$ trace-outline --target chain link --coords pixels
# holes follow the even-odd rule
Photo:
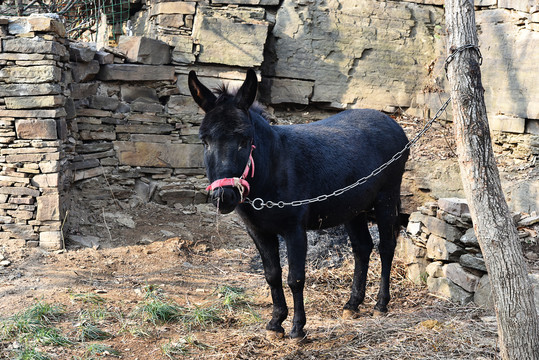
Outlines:
[[[281,201],[275,202],[270,200],[266,201],[260,198],[251,199],[246,197],[245,203],[249,204],[256,210],[261,210],[265,208],[271,208],[275,207],[282,208],[289,206],[295,207],[323,201],[327,200],[329,198],[338,196],[365,183],[370,179],[379,174],[394,162],[401,158],[405,152],[409,150],[419,139],[426,132],[431,128],[433,124],[445,110],[449,104],[451,99],[449,98],[442,106],[431,120],[429,120],[422,130],[411,140],[407,144],[403,149],[395,154],[391,159],[374,170],[368,175],[347,186],[337,190],[329,194],[320,195],[316,197],[307,199],[288,202]]]
[[[446,75],[446,79],[448,76],[448,67],[456,55],[466,49],[471,49],[475,50],[479,58],[479,65],[482,65],[483,59],[481,52],[478,46],[476,45],[471,44],[467,44],[462,46],[456,48],[456,49],[452,50],[452,53],[447,57],[445,61],[444,68]]]

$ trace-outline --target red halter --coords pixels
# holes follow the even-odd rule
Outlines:
[[[235,187],[239,190],[241,198],[241,202],[243,202],[245,198],[249,193],[250,189],[250,185],[245,179],[248,175],[251,169],[251,177],[254,177],[255,166],[254,161],[252,155],[253,150],[256,148],[255,145],[252,145],[248,161],[241,177],[225,178],[216,180],[209,185],[206,189],[208,191],[213,191],[217,188],[227,186],[231,186]]]

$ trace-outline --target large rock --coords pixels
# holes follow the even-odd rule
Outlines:
[[[430,292],[440,295],[454,302],[461,304],[466,304],[474,299],[474,294],[470,293],[454,283],[450,280],[444,277],[440,277],[436,278],[430,276],[427,280],[427,285]]]
[[[532,286],[535,303],[536,309],[539,315],[539,274],[535,273],[530,273],[529,276],[530,282]]]
[[[37,240],[39,235],[35,233],[31,225],[21,224],[6,224],[2,226],[3,232],[7,232],[12,237],[27,240]]]
[[[264,59],[263,53],[268,31],[268,23],[263,20],[264,12],[261,8],[262,16],[258,19],[250,19],[246,16],[242,19],[242,14],[228,9],[229,8],[221,9],[200,6],[193,29],[193,38],[199,41],[201,48],[198,60],[203,63],[213,63],[247,67],[260,66]]]
[[[45,195],[37,197],[37,209],[36,220],[43,221],[60,220],[60,198],[59,194],[53,194],[51,195]]]
[[[158,101],[157,93],[155,89],[149,87],[139,86],[121,85],[121,97],[124,102],[131,102],[140,98],[151,99],[149,100]]]
[[[487,270],[484,259],[481,257],[473,255],[474,254],[466,253],[468,254],[464,254],[460,257],[459,262],[462,266],[473,269],[485,272],[487,272]]]
[[[31,96],[40,95],[59,94],[63,92],[59,84],[42,83],[38,84],[32,83],[26,84],[17,84],[0,84],[0,97],[19,96]]]
[[[534,0],[498,0],[498,5],[501,9],[502,8],[512,9],[525,12],[531,12],[534,7],[536,12],[537,10],[537,2]]]
[[[424,68],[437,56],[434,37],[442,31],[443,9],[432,6],[426,6],[405,2],[386,2],[346,0],[342,1],[332,0],[328,1],[318,0],[303,2],[285,0],[278,10],[273,30],[275,62],[270,64],[266,73],[277,77],[315,81],[312,102],[342,103],[343,106],[384,108],[388,105],[409,107],[412,96],[424,86],[418,79],[425,78]]]
[[[476,287],[474,295],[474,303],[479,306],[486,309],[494,309],[494,304],[493,297],[491,291],[490,281],[488,275],[486,274],[481,277],[479,282]]]
[[[525,132],[526,124],[526,119],[515,116],[499,114],[495,114],[490,116],[489,117],[490,130],[497,131],[515,133],[523,134]]]
[[[440,209],[453,215],[457,216],[461,216],[465,213],[470,213],[469,208],[466,200],[461,198],[442,198],[438,200],[438,205]]]
[[[539,181],[531,181],[527,179],[520,181],[516,181],[512,178],[502,183],[502,187],[504,188],[504,192],[510,208],[513,211],[525,212],[529,213],[539,210]]]
[[[415,212],[410,215],[409,221],[414,222],[420,222],[433,234],[439,237],[441,237],[449,241],[454,242],[460,239],[463,233],[456,227],[449,224],[444,221],[434,217],[430,216],[424,215],[418,212]]]
[[[114,144],[121,165],[159,167],[182,168],[198,168],[203,166],[202,146],[198,144],[168,144],[158,143],[136,142],[116,141]]]
[[[72,69],[73,79],[77,82],[84,82],[88,81],[93,80],[100,70],[100,66],[97,60],[93,60],[86,63],[81,62],[81,63],[71,63]]]
[[[67,56],[68,52],[64,46],[57,42],[44,40],[43,38],[39,37],[30,38],[26,37],[15,38],[7,39],[2,40],[3,50],[4,52],[23,53],[30,54],[34,53],[47,54],[51,54],[61,56]]]
[[[66,35],[65,27],[57,15],[51,14],[31,14],[30,16],[22,17],[17,17],[9,21],[8,28],[8,32],[13,35],[24,34],[32,32],[51,32],[63,37]]]
[[[279,0],[215,0],[211,3],[218,4],[228,4],[247,5],[262,5],[266,6],[279,5]]]
[[[450,260],[454,261],[458,259],[463,252],[462,248],[454,243],[446,240],[438,236],[431,234],[428,239],[427,244],[427,258],[437,260]]]
[[[475,234],[475,232],[473,228],[469,228],[465,233],[460,239],[460,240],[464,245],[469,246],[479,247],[479,243]]]
[[[58,250],[63,248],[63,237],[61,231],[44,231],[39,234],[39,246],[45,249],[50,250]]]
[[[522,19],[520,13],[502,9],[480,11],[476,12],[476,18],[481,30],[478,34],[479,44],[483,57],[484,65],[481,70],[482,82],[485,89],[485,103],[491,118],[496,114],[512,115],[521,118],[539,119],[539,84],[531,74],[536,74],[539,61],[539,53],[535,47],[539,40],[539,33],[521,26]],[[525,11],[534,0],[500,0],[499,7],[520,8]],[[497,124],[500,128],[505,128],[505,125]]]
[[[310,97],[312,96],[314,82],[292,79],[288,79],[270,78],[264,87],[270,89],[269,95],[266,95],[266,101],[272,104],[288,103],[309,104]]]
[[[55,66],[49,65],[40,65],[36,66],[12,66],[6,67],[0,70],[0,79],[7,83],[36,83],[59,82],[61,79],[61,69]]]
[[[70,60],[74,62],[91,62],[94,58],[96,54],[96,50],[89,46],[85,43],[79,42],[72,42],[68,48],[70,56]]]
[[[171,1],[169,2],[164,2],[152,3],[151,12],[152,15],[167,14],[183,14],[187,15],[195,13],[196,5],[196,1]]]
[[[18,138],[23,139],[35,139],[50,140],[57,139],[57,127],[56,120],[52,119],[22,119],[16,121],[15,124],[16,131]]]
[[[443,266],[443,272],[445,276],[454,283],[458,285],[467,291],[471,293],[475,292],[476,287],[481,277],[471,273],[463,268],[460,264],[456,263],[450,263]]]
[[[131,62],[133,62],[150,65],[157,65],[168,64],[170,61],[170,46],[162,41],[139,36],[121,36],[118,46],[118,49],[126,53],[127,59]]]

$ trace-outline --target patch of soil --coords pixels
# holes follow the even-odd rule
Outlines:
[[[209,207],[202,206],[194,213],[186,213],[155,204],[138,207],[134,229],[118,226],[109,229],[112,241],[93,249],[69,243],[66,251],[48,252],[37,249],[3,249],[4,256],[12,262],[8,267],[0,268],[0,317],[3,321],[38,302],[61,304],[66,311],[53,325],[61,329],[66,336],[74,338],[81,311],[93,306],[76,300],[76,294],[97,294],[105,300],[102,306],[108,314],[97,325],[114,336],[109,339],[90,342],[79,342],[66,347],[39,344],[34,345],[52,359],[90,358],[86,350],[89,343],[105,344],[121,352],[120,358],[131,359],[364,359],[428,359],[435,355],[442,358],[496,358],[496,324],[492,320],[492,314],[471,306],[460,307],[428,294],[424,286],[414,286],[405,279],[403,266],[396,260],[393,272],[392,297],[389,314],[380,318],[372,317],[372,309],[375,303],[380,264],[377,254],[373,253],[366,301],[359,319],[341,320],[342,305],[348,300],[353,266],[347,243],[322,238],[319,245],[328,245],[324,252],[314,246],[307,272],[305,296],[308,338],[303,344],[287,339],[270,339],[265,336],[265,324],[271,316],[271,298],[260,266],[256,249],[244,232],[235,215],[216,217]],[[214,309],[219,318],[212,323],[192,326],[180,321],[154,323],[134,318],[133,313],[145,302],[144,289],[151,286],[158,289],[164,298],[184,308],[195,309]],[[244,289],[245,297],[240,307],[227,308],[217,290],[223,285]],[[12,358],[24,342],[20,339],[7,338],[0,342],[0,358]],[[181,351],[174,353],[166,350],[181,343]],[[288,332],[291,326],[290,317],[283,324]],[[292,304],[291,294],[285,289],[288,305]],[[102,353],[98,358],[115,358],[110,354]]]

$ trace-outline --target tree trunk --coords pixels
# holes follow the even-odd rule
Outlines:
[[[467,48],[455,54],[448,66],[448,75],[451,91],[454,125],[461,176],[477,237],[484,257],[490,280],[498,324],[498,329],[501,357],[508,360],[525,359],[539,359],[539,324],[528,274],[516,228],[513,221],[502,191],[498,170],[495,162],[490,135],[481,79],[479,53],[473,48]],[[473,0],[445,0],[445,11],[448,39],[448,53],[452,54],[460,46],[478,44],[474,12]]]

